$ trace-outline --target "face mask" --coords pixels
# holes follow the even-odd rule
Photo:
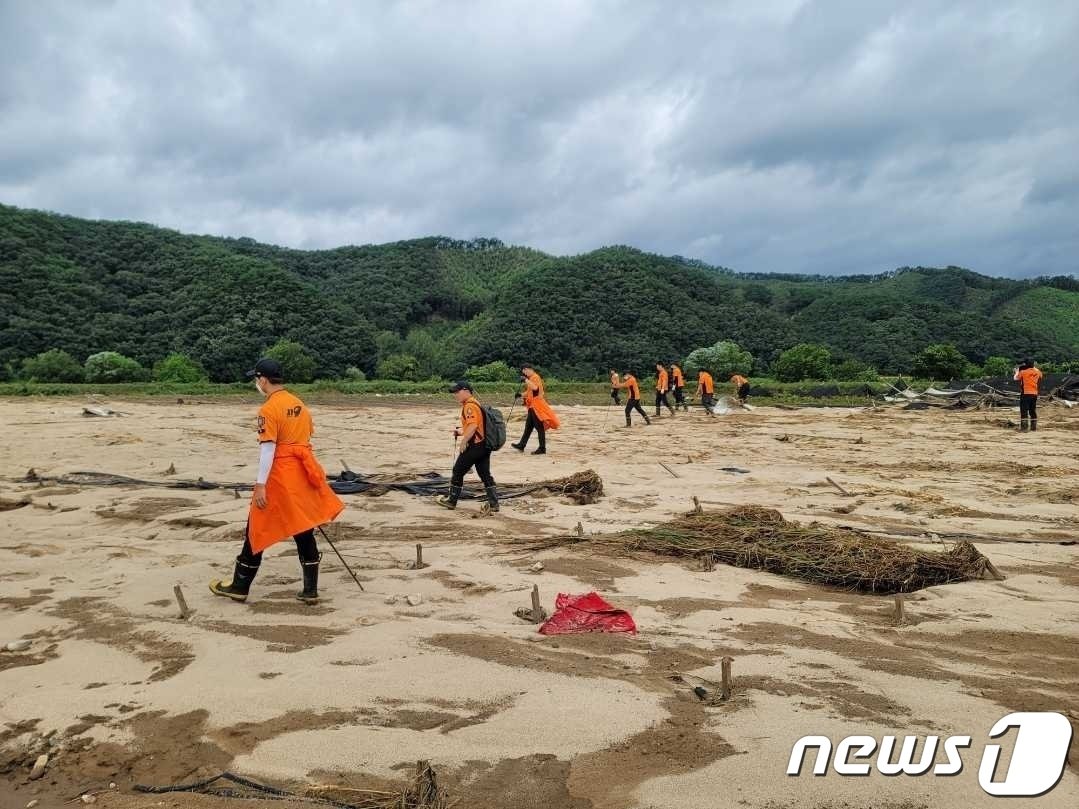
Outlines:
[[[264,393],[259,380],[256,378],[254,381],[254,386],[257,391],[261,394],[263,394]]]

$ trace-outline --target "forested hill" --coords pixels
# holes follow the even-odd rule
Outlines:
[[[383,360],[386,374],[455,377],[471,365],[502,359],[514,364],[529,360],[559,377],[594,377],[613,365],[648,372],[657,359],[670,360],[722,339],[732,339],[753,354],[760,371],[783,350],[803,341],[827,345],[837,359],[856,358],[884,372],[907,372],[914,355],[931,343],[952,342],[974,363],[992,355],[1066,361],[1079,356],[1079,282],[1073,277],[1019,281],[985,277],[964,269],[904,269],[883,275],[835,278],[776,275],[742,275],[681,258],[656,256],[626,247],[609,247],[576,257],[557,257],[484,239],[462,242],[434,237],[389,244],[316,251],[283,249],[248,240],[185,235],[143,224],[92,221],[0,205],[0,366],[18,367],[19,361],[50,349],[64,349],[80,361],[97,351],[116,351],[149,365],[171,352],[183,352],[201,363],[215,380],[234,380],[270,345],[283,338],[301,343],[317,360],[322,375],[340,374],[351,365],[371,375]]]

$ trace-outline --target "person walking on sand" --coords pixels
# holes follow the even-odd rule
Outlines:
[[[666,366],[662,363],[657,363],[656,366],[655,417],[659,418],[661,410],[661,406],[665,406],[673,417],[676,413],[669,402],[667,395],[670,388],[669,381],[669,375]]]
[[[750,393],[750,387],[749,380],[736,372],[729,378],[735,390],[735,394],[738,401],[741,405],[745,405]]]
[[[1027,359],[1014,369],[1013,379],[1019,383],[1020,397],[1020,431],[1037,431],[1037,405],[1040,384],[1043,374],[1035,365],[1033,359]]]
[[[610,380],[611,388],[610,395],[615,405],[620,405],[621,403],[619,393],[619,374],[614,369],[610,369]]]
[[[688,405],[685,398],[684,389],[685,383],[683,370],[677,362],[671,365],[670,374],[671,382],[675,399],[675,410],[680,408],[687,412],[689,411]]]
[[[640,391],[639,384],[635,376],[630,371],[624,371],[622,375],[622,381],[616,386],[620,389],[625,389],[627,392],[627,401],[625,409],[626,428],[632,427],[632,418],[631,413],[635,410],[644,418],[646,425],[650,425],[651,421],[641,406],[640,399]]]
[[[482,508],[484,513],[495,513],[500,511],[495,481],[490,470],[492,451],[486,439],[486,425],[483,409],[470,383],[463,380],[455,383],[449,390],[461,405],[461,424],[453,433],[459,440],[457,458],[452,469],[449,493],[436,499],[438,505],[451,510],[456,509],[463,485],[465,475],[474,467],[483,484],[487,501]]]
[[[710,416],[715,417],[713,410],[715,404],[714,393],[714,381],[712,376],[708,371],[701,369],[698,375],[698,384],[694,398],[699,397],[702,405]]]
[[[285,373],[279,362],[261,358],[247,376],[266,400],[259,411],[256,426],[260,450],[260,459],[243,544],[230,582],[215,580],[208,585],[214,594],[242,602],[247,599],[250,587],[261,565],[263,552],[270,546],[291,536],[295,541],[302,570],[303,588],[296,598],[308,603],[318,602],[318,574],[321,557],[314,536],[315,528],[336,518],[345,506],[329,487],[325,472],[314,456],[310,442],[314,432],[313,422],[307,406],[284,387]]]
[[[527,413],[524,431],[519,442],[511,444],[512,447],[523,453],[534,429],[538,433],[539,445],[532,455],[546,455],[546,431],[558,429],[560,422],[557,416],[546,400],[544,383],[542,378],[530,364],[522,367],[523,391],[518,391],[515,395],[515,399],[523,398]]]

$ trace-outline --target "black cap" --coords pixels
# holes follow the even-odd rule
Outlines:
[[[266,377],[272,379],[284,379],[284,372],[280,363],[275,360],[267,358],[263,358],[256,363],[253,369],[246,372],[245,376],[249,379],[259,376]]]
[[[452,385],[449,389],[449,393],[456,393],[463,390],[467,390],[469,393],[474,392],[472,385],[466,380],[459,380]]]

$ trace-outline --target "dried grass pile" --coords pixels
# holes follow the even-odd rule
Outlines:
[[[988,573],[999,577],[990,561],[969,542],[961,541],[942,551],[922,551],[898,543],[852,531],[813,524],[805,526],[785,519],[778,511],[754,506],[739,506],[720,512],[691,513],[665,524],[636,531],[577,539],[611,554],[630,555],[638,552],[697,559],[707,566],[714,562],[772,572],[816,583],[865,592],[887,594],[910,592],[936,585],[977,579]]]
[[[586,470],[567,477],[545,481],[535,484],[536,489],[541,489],[567,497],[579,505],[585,505],[597,502],[603,495],[603,483],[601,477],[593,470]]]

